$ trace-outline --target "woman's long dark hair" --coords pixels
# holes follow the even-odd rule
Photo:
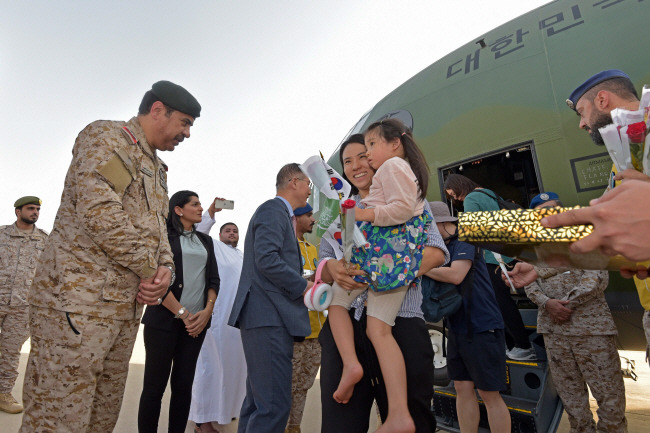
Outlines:
[[[473,191],[477,188],[481,188],[482,187],[469,178],[463,175],[452,173],[447,178],[444,183],[444,191],[451,189],[457,197],[464,197]]]
[[[345,173],[345,168],[343,160],[343,154],[344,150],[348,145],[352,143],[356,143],[361,144],[365,146],[364,137],[362,134],[353,134],[346,140],[341,144],[339,152],[339,159],[341,164],[342,170],[342,175],[345,180],[351,185],[350,195],[355,195],[359,193],[358,189],[348,178]]]
[[[168,233],[174,232],[179,235],[183,235],[185,230],[179,215],[178,216],[174,210],[176,206],[182,207],[191,201],[192,197],[198,197],[198,194],[192,191],[186,190],[182,190],[173,194],[169,201],[169,213],[167,219],[167,225]],[[192,232],[194,232],[196,228],[192,227]]]
[[[378,128],[380,136],[389,142],[395,139],[399,139],[403,146],[405,154],[405,159],[409,164],[415,175],[417,180],[420,193],[419,198],[425,201],[428,188],[429,174],[429,168],[424,155],[414,140],[411,133],[402,122],[394,118],[390,118],[371,124],[366,130],[365,134],[372,130]]]

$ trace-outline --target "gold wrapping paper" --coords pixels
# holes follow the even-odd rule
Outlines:
[[[505,256],[514,257],[541,267],[561,267],[598,270],[602,269],[617,270],[623,267],[636,267],[636,263],[630,261],[621,256],[607,256],[597,251],[584,254],[575,254],[569,251],[570,244],[592,233],[594,227],[590,225],[569,226],[552,229],[541,226],[540,221],[544,216],[555,214],[574,208],[563,208],[558,207],[546,209],[525,209],[470,212],[460,213],[458,230],[459,240],[474,244]]]

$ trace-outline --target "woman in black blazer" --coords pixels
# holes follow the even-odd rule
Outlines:
[[[168,432],[181,433],[185,431],[190,408],[192,387],[197,360],[211,317],[212,312],[219,288],[219,279],[212,238],[194,229],[194,224],[200,222],[203,210],[197,194],[191,191],[180,191],[171,196],[167,224],[169,240],[174,257],[176,276],[163,300],[161,305],[147,307],[142,319],[146,354],[143,388],[140,401],[138,417],[138,429],[140,433],[157,432],[162,397],[169,380],[171,387]]]

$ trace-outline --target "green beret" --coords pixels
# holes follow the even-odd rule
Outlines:
[[[189,115],[195,118],[200,116],[201,107],[197,100],[187,90],[180,86],[168,81],[160,81],[153,84],[151,91],[156,96],[166,105],[173,109]]]
[[[39,205],[39,207],[42,203],[42,202],[38,197],[32,196],[27,196],[20,198],[14,203],[14,207],[17,208],[30,204]]]

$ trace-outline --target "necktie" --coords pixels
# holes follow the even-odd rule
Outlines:
[[[296,231],[297,227],[297,223],[295,215],[292,215],[291,217],[291,221],[294,233],[295,234],[297,238],[297,233]]]

